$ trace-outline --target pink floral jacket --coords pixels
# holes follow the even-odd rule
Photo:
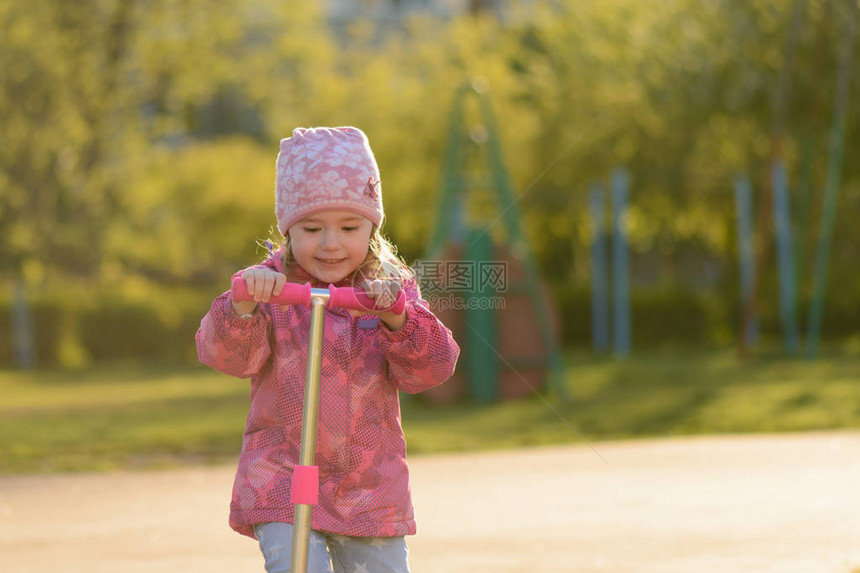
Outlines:
[[[399,330],[391,332],[372,314],[353,319],[346,310],[326,310],[325,318],[316,461],[320,478],[319,504],[313,510],[312,529],[351,536],[388,537],[415,534],[416,528],[408,481],[405,438],[402,429],[398,390],[414,394],[442,383],[452,375],[460,351],[450,332],[428,309],[415,280],[405,283],[407,320]],[[310,311],[308,307],[260,304],[253,318],[240,319],[232,310],[229,292],[215,299],[196,336],[199,361],[226,374],[251,379],[250,405],[232,497],[229,525],[238,532],[253,537],[253,524],[273,521],[293,523],[294,507],[290,502],[291,480],[299,455]],[[280,260],[271,257],[265,264],[282,272]]]

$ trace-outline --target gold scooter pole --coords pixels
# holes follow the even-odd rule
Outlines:
[[[318,476],[316,472],[315,459],[320,381],[325,308],[329,300],[330,291],[323,289],[311,289],[311,313],[303,413],[302,432],[299,463],[302,467],[295,470],[305,470],[312,469],[310,479],[304,478],[306,483],[300,486],[298,473],[294,474],[294,492],[292,498],[295,502],[295,508],[291,560],[291,572],[296,573],[306,573],[307,569],[313,505],[315,505],[318,488]],[[315,488],[309,497],[295,494],[296,490]]]

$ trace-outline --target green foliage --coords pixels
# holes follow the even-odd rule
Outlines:
[[[114,324],[127,320],[150,325],[139,344],[164,336],[162,310],[145,319],[141,309],[167,307],[179,291],[209,296],[223,288],[231,272],[262,257],[258,242],[269,237],[274,223],[272,190],[277,142],[296,126],[354,124],[367,131],[383,173],[388,232],[408,262],[421,257],[432,227],[452,93],[466,79],[479,76],[487,83],[526,233],[570,320],[582,321],[589,270],[586,189],[591,180],[606,180],[612,166],[625,165],[633,178],[629,222],[633,263],[644,261],[652,288],[634,271],[634,296],[640,291],[635,336],[649,340],[730,340],[736,330],[736,252],[732,182],[737,172],[747,171],[759,193],[772,146],[774,90],[782,68],[791,1],[718,2],[617,0],[543,3],[500,20],[484,15],[439,19],[417,15],[390,24],[360,19],[335,29],[316,4],[296,1],[111,0],[47,1],[5,3],[0,10],[0,126],[0,282],[23,281],[37,299],[62,300],[63,308],[79,306],[83,324]],[[798,230],[800,293],[807,297],[843,18],[842,2],[805,2],[781,149],[789,164]],[[828,300],[848,332],[856,328],[858,281],[854,263],[858,229],[848,216],[837,219]],[[40,334],[40,344],[74,364],[102,356],[96,334],[74,336],[82,328],[69,317],[59,335]],[[848,214],[860,206],[860,147],[847,145],[841,211]],[[777,314],[774,265],[768,264],[760,298],[765,317]],[[689,253],[714,263],[720,272],[703,283],[684,261]],[[860,134],[860,115],[849,114],[848,141]],[[661,319],[663,310],[683,315],[688,325]]]
[[[39,366],[80,369],[99,361],[117,365],[128,363],[193,363],[197,360],[194,339],[201,318],[208,309],[212,299],[226,289],[227,283],[204,290],[181,287],[169,287],[139,279],[123,281],[121,286],[66,283],[55,291],[39,293],[31,299],[36,361]],[[12,301],[0,298],[0,323],[8,333],[14,311]],[[0,368],[14,365],[13,344],[3,344],[0,348]]]
[[[128,215],[124,225],[111,228],[105,240],[111,256],[105,260],[103,271],[106,280],[119,280],[127,268],[163,281],[190,282],[221,279],[225,284],[229,274],[259,257],[255,242],[266,239],[273,220],[274,182],[271,152],[248,138],[222,138],[179,149],[157,149],[137,161],[126,188],[123,206]]]

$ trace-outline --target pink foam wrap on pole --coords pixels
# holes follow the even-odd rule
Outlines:
[[[314,505],[318,504],[319,482],[318,466],[309,466],[295,465],[294,469],[291,494],[291,503],[297,504]]]

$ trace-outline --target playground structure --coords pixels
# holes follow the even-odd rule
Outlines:
[[[606,197],[602,184],[595,182],[591,184],[589,194],[589,209],[591,222],[592,336],[593,351],[603,354],[609,350],[610,320],[608,293],[612,284],[612,331],[613,353],[618,358],[628,357],[632,349],[632,327],[629,278],[629,250],[627,238],[626,217],[628,207],[629,175],[623,168],[618,167],[613,170],[611,177],[612,224],[612,276],[610,281],[607,247],[607,233],[605,227]]]
[[[563,394],[564,367],[557,341],[558,326],[550,297],[540,280],[537,265],[521,228],[517,199],[512,192],[486,87],[480,80],[465,83],[456,91],[449,120],[447,148],[435,226],[423,261],[416,265],[424,296],[440,319],[452,330],[462,349],[458,371],[445,385],[424,393],[428,400],[442,403],[467,397],[479,403],[524,397],[547,386],[556,393]]]
[[[754,188],[746,174],[736,176],[734,187],[742,317],[739,339],[740,356],[744,360],[759,339],[760,320],[758,314],[759,282],[774,243],[778,283],[779,316],[785,352],[790,355],[798,354],[804,345],[799,317],[799,281],[805,258],[801,238],[806,234],[812,154],[809,148],[804,158],[797,195],[806,200],[799,210],[802,218],[799,222],[793,219],[789,186],[789,170],[783,155],[783,144],[794,56],[801,28],[805,0],[793,0],[784,52],[784,60],[774,98],[774,120],[770,156],[759,204],[758,221],[754,224]],[[610,278],[605,220],[606,200],[602,184],[593,182],[588,193],[591,226],[592,314],[592,343],[595,353],[608,352],[611,334],[614,356],[623,357],[629,355],[631,327],[627,236],[624,222],[628,199],[629,177],[622,168],[614,168],[611,178],[612,214],[612,274]],[[833,120],[829,135],[826,172],[815,256],[812,262],[811,289],[804,353],[809,360],[816,357],[821,334],[829,267],[845,144],[846,119],[852,71],[854,43],[858,18],[856,2],[848,2],[836,84]],[[611,291],[612,295],[612,334],[610,330],[610,304],[607,296]],[[770,220],[773,226],[771,238]]]
[[[803,264],[803,250],[795,251],[797,228],[792,223],[787,165],[783,156],[786,117],[797,42],[802,29],[802,18],[806,0],[794,0],[784,50],[784,60],[774,98],[774,125],[771,140],[771,151],[758,214],[758,237],[754,236],[750,181],[742,174],[735,182],[735,192],[738,222],[738,237],[743,315],[740,340],[740,355],[745,358],[756,341],[758,329],[758,284],[772,244],[767,226],[768,216],[772,215],[778,277],[780,318],[786,354],[798,354],[801,344],[801,334],[797,319],[798,299],[798,270]],[[825,303],[829,263],[845,145],[846,118],[853,67],[853,54],[858,15],[857,3],[852,0],[846,3],[845,34],[842,41],[837,74],[833,117],[828,140],[826,178],[824,186],[817,245],[811,276],[812,286],[804,354],[810,359],[816,357],[821,334],[823,312]],[[802,171],[804,179],[799,184],[800,190],[808,194],[811,154],[807,154]],[[801,237],[805,225],[800,225]]]

